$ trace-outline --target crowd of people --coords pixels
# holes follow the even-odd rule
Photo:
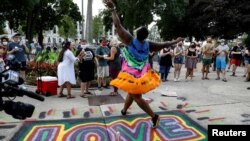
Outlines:
[[[234,46],[230,49],[225,40],[219,40],[219,44],[217,47],[210,36],[202,45],[197,42],[191,42],[188,47],[183,46],[182,42],[177,43],[176,45],[171,48],[166,48],[162,49],[159,53],[159,66],[160,64],[159,73],[161,74],[161,78],[162,82],[168,81],[168,74],[171,68],[174,67],[174,82],[180,81],[180,74],[183,63],[185,65],[186,71],[185,80],[189,82],[188,78],[189,76],[191,81],[193,77],[194,70],[199,62],[203,65],[201,70],[202,74],[201,80],[209,80],[208,74],[209,74],[212,66],[212,71],[216,71],[217,75],[216,80],[221,80],[227,83],[226,72],[232,71],[232,74],[229,76],[236,76],[237,67],[241,66],[245,66],[244,73],[245,74],[241,76],[246,78],[245,81],[250,81],[249,71],[250,73],[249,58],[250,58],[249,51],[249,47],[243,47],[239,41],[236,46]]]
[[[102,40],[99,45],[94,51],[90,48],[86,40],[82,39],[78,45],[73,42],[65,42],[59,54],[57,71],[58,81],[60,88],[58,97],[76,98],[71,93],[71,87],[76,84],[75,63],[77,62],[79,71],[77,76],[80,80],[81,97],[86,98],[92,94],[89,90],[91,81],[95,79],[95,74],[97,74],[98,89],[101,90],[104,88],[109,89],[112,85],[113,89],[109,95],[118,95],[118,88],[128,93],[121,114],[126,115],[128,109],[135,100],[139,107],[152,117],[152,127],[155,128],[160,120],[159,115],[155,114],[147,103],[142,99],[142,95],[156,88],[162,82],[169,81],[168,76],[171,68],[174,67],[174,82],[181,81],[180,74],[184,64],[186,69],[185,80],[188,81],[193,79],[195,70],[198,62],[202,62],[202,75],[201,80],[210,80],[208,76],[211,69],[217,72],[216,80],[221,80],[227,83],[226,72],[232,67],[232,72],[231,76],[236,76],[237,72],[237,68],[243,64],[245,65],[245,71],[243,77],[246,77],[246,81],[250,81],[250,46],[243,48],[241,42],[230,49],[224,40],[220,40],[220,43],[217,47],[210,36],[203,45],[192,41],[188,47],[184,47],[183,42],[184,39],[180,37],[175,40],[160,43],[147,40],[148,34],[148,29],[144,26],[137,29],[135,38],[121,24],[116,12],[114,3],[110,0],[105,0],[104,2],[112,14],[112,19],[121,42],[116,39],[110,41]],[[2,66],[4,66],[6,56],[12,54],[21,64],[21,75],[25,77],[24,73],[27,62],[27,58],[25,57],[25,53],[29,52],[27,47],[20,40],[20,34],[15,34],[11,43],[7,37],[1,37],[0,50],[0,69],[3,70]],[[159,72],[154,71],[153,67],[153,58],[158,52]],[[110,75],[112,79],[109,85],[107,80]],[[67,90],[67,96],[63,92],[65,87]],[[73,53],[73,50],[77,50],[76,54]],[[46,49],[51,51],[51,48]],[[226,69],[228,63],[228,70]]]

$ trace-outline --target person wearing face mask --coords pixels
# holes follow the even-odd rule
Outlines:
[[[0,50],[0,59],[1,57],[4,61],[5,60],[7,53],[7,49],[6,51],[8,44],[8,38],[7,37],[3,37],[2,36],[1,41],[0,45],[1,43]]]
[[[225,72],[226,66],[226,58],[229,52],[229,47],[226,45],[224,40],[222,40],[220,45],[217,47],[215,52],[216,58],[216,62],[217,76],[216,80],[220,80],[220,73],[222,73],[222,81],[227,82],[226,75],[226,70]]]
[[[208,37],[205,45],[204,46],[202,51],[203,55],[202,64],[203,62],[202,71],[202,80],[209,80],[208,76],[209,68],[212,62],[212,57],[214,53],[214,45],[212,41],[212,38],[210,37]]]
[[[185,77],[187,82],[188,78],[188,76],[190,76],[192,81],[193,76],[193,71],[196,67],[198,54],[197,53],[196,49],[196,45],[193,41],[190,46],[187,50],[186,55],[185,67],[187,68],[186,77]]]
[[[94,80],[95,70],[95,55],[93,51],[89,48],[88,47],[87,42],[86,40],[82,40],[81,47],[78,48],[76,55],[83,51],[84,53],[83,58],[81,58],[78,64],[79,70],[79,77],[81,81],[81,95],[79,95],[83,98],[87,98],[87,95],[91,95],[93,93],[89,92],[89,88],[92,80]]]
[[[25,55],[25,52],[28,52],[28,50],[27,46],[22,43],[20,39],[21,39],[21,34],[17,33],[18,34],[14,34],[12,38],[13,38],[13,42],[9,43],[7,50],[7,55],[12,54],[16,57],[14,58],[21,63],[20,69],[20,71],[21,69],[20,74],[23,79],[25,79],[26,62],[27,59]]]
[[[156,128],[158,126],[160,119],[159,115],[154,113],[147,102],[142,98],[142,94],[145,94],[150,91],[154,89],[160,85],[160,77],[154,71],[150,66],[148,60],[149,52],[155,51],[159,51],[164,48],[169,48],[173,45],[184,40],[180,37],[173,41],[167,42],[162,42],[160,43],[152,41],[148,41],[147,39],[149,32],[146,26],[142,26],[136,30],[136,37],[133,37],[128,30],[125,29],[121,23],[116,11],[115,5],[112,0],[103,0],[104,4],[109,8],[109,10],[112,14],[112,18],[117,32],[120,39],[126,46],[122,50],[123,57],[121,70],[118,75],[118,77],[110,82],[110,85],[118,88],[128,93],[124,105],[123,109],[121,110],[121,114],[126,117],[127,111],[133,102],[135,101],[141,109],[149,115],[150,115],[152,124],[152,128]]]
[[[175,67],[174,74],[174,80],[175,82],[180,81],[180,74],[182,66],[184,59],[184,54],[185,54],[182,44],[183,46],[182,41],[180,41],[177,45],[177,46],[174,50],[174,69]]]

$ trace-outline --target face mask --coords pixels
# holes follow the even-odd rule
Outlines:
[[[7,45],[9,43],[7,42],[3,42],[3,45]]]
[[[88,47],[85,45],[81,45],[81,46],[82,49],[86,49]]]

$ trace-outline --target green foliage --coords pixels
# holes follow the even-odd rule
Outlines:
[[[157,21],[157,26],[161,29],[160,32],[161,37],[165,40],[167,39],[170,40],[174,38],[182,35],[182,37],[184,33],[182,28],[184,24],[183,21],[183,19],[186,13],[186,8],[188,4],[186,1],[180,0],[165,1],[159,0],[159,1],[155,3],[156,9],[155,7],[155,12],[161,19]]]
[[[98,41],[101,36],[102,32],[103,22],[102,24],[102,19],[100,15],[96,16],[95,16],[93,20],[92,28],[93,28],[92,32],[94,32],[92,34],[94,39],[97,41]]]
[[[45,50],[44,50],[40,52],[36,55],[36,56],[34,60],[36,61],[34,62],[44,63],[44,62],[49,64],[53,64],[57,63],[58,58],[59,54],[58,52],[49,52]]]
[[[27,11],[28,11],[33,8],[37,1],[38,0],[1,0],[0,9],[0,28],[3,28],[6,21],[10,22],[9,23],[10,28],[15,30],[16,31],[17,31],[20,23],[26,19],[27,15]]]
[[[199,38],[202,38],[202,36],[211,35],[215,36],[213,37],[218,37],[228,39],[232,39],[245,32],[249,32],[250,30],[249,23],[250,25],[250,1],[246,0],[209,0],[211,1],[203,0],[197,0],[191,5],[190,5],[186,18],[186,24],[189,30],[188,29],[188,34],[190,35],[194,35]]]
[[[73,19],[68,16],[64,16],[62,20],[61,21],[60,27],[59,28],[59,32],[60,36],[61,36],[67,39],[70,38],[75,38],[77,34],[76,25],[75,26]]]
[[[132,33],[133,30],[141,26],[148,26],[153,20],[153,14],[152,12],[153,8],[154,0],[131,0],[121,1],[116,0],[115,2],[116,4],[117,12],[119,16],[124,27],[130,31]],[[104,24],[106,27],[106,29],[111,29],[112,25],[112,21],[110,12],[106,10],[106,11],[103,12],[104,18],[103,17]]]

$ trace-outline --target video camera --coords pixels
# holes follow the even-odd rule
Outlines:
[[[32,98],[42,101],[44,101],[44,98],[41,96],[36,94],[36,93],[26,90],[24,87],[20,86],[24,81],[20,76],[19,78],[19,73],[13,70],[6,70],[2,72],[0,72],[0,111],[4,110],[7,114],[12,115],[13,118],[20,119],[24,119],[28,117],[31,117],[33,113],[35,108],[33,105],[24,103],[22,102],[16,102],[12,101],[15,99],[10,99],[10,97],[14,97],[19,96],[21,97],[25,95]],[[3,100],[3,97],[6,97],[10,100]]]
[[[13,54],[9,54],[11,55],[8,55],[6,59],[7,65],[8,68],[6,69],[15,70],[13,71],[18,71],[22,68],[22,64],[19,60],[18,62],[18,58],[17,60],[16,58]]]

